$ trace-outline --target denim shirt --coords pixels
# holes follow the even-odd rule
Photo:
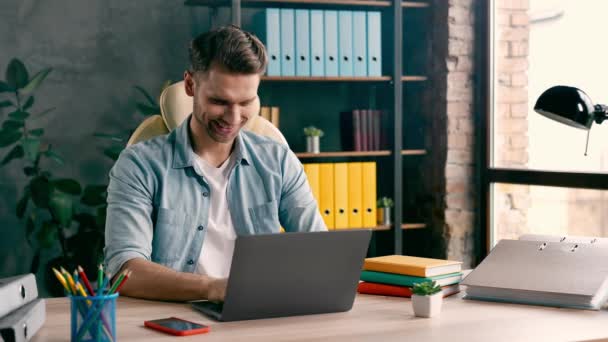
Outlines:
[[[171,133],[136,144],[124,150],[110,172],[104,254],[107,272],[114,276],[126,261],[135,258],[143,258],[182,272],[194,272],[201,250],[205,236],[212,193],[196,161],[189,135],[189,118]],[[235,165],[229,176],[226,195],[230,214],[237,235],[277,233],[282,225],[286,232],[305,231],[321,231],[326,229],[301,164],[293,152],[285,145],[247,131],[241,131],[235,141]]]

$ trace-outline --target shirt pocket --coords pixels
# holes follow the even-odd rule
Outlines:
[[[182,255],[187,248],[185,243],[187,239],[185,225],[187,214],[181,211],[165,208],[159,208],[154,226],[154,236],[152,246],[152,256],[154,261],[170,267],[174,263],[179,260]]]
[[[273,200],[264,204],[256,206],[249,208],[250,215],[253,225],[253,229],[257,234],[264,233],[275,233],[279,232],[280,226],[278,215],[277,201]]]

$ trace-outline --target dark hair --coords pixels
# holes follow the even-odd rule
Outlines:
[[[257,37],[250,33],[243,30],[236,26],[231,25],[221,27],[202,34],[191,41],[189,50],[190,60],[190,71],[195,72],[199,71],[206,72],[214,62],[218,63],[226,68],[231,72],[249,74],[264,74],[267,63],[267,57],[266,50],[263,44]]]

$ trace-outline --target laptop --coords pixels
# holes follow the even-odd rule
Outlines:
[[[233,321],[348,311],[352,308],[361,271],[371,236],[371,230],[342,230],[344,231],[308,232],[241,236],[237,236],[224,302],[197,301],[190,303],[194,308],[219,321]]]

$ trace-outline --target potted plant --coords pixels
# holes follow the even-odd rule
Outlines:
[[[429,318],[438,315],[440,312],[443,299],[443,293],[441,287],[434,281],[428,281],[426,282],[414,284],[412,291],[413,292],[412,299],[413,309],[415,316]]]
[[[304,134],[306,137],[306,151],[310,153],[320,153],[320,138],[325,134],[322,130],[314,126],[304,127]]]
[[[388,197],[382,197],[377,200],[377,212],[378,224],[384,225],[388,225],[392,224],[391,217],[391,209],[394,205],[393,200]]]

